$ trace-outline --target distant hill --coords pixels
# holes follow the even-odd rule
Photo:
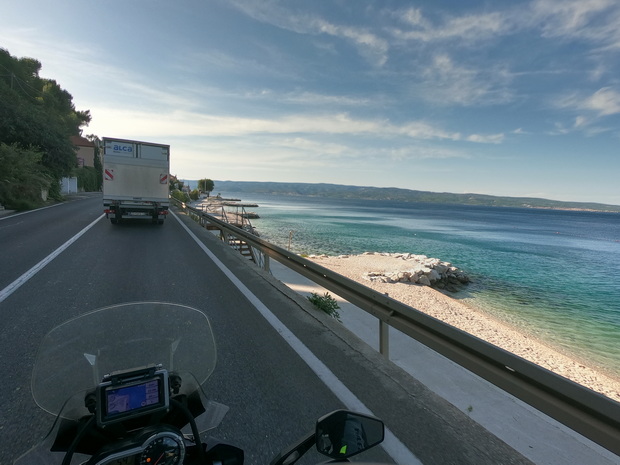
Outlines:
[[[620,212],[620,206],[595,203],[571,202],[557,201],[538,198],[514,197],[505,197],[477,194],[464,194],[442,193],[393,188],[387,188],[352,186],[332,184],[296,183],[267,182],[215,181],[215,192],[253,193],[298,196],[304,196],[347,199],[357,199],[454,204],[507,207],[598,211],[605,212]]]

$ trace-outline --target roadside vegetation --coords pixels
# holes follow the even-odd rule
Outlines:
[[[340,315],[338,311],[340,309],[339,305],[334,297],[332,297],[327,291],[323,296],[313,292],[310,296],[307,297],[310,302],[318,309],[324,312],[336,320],[340,321]]]
[[[183,181],[179,180],[177,176],[171,174],[169,185],[171,198],[172,197],[182,202],[188,203],[191,201],[195,201],[199,200],[202,193],[206,193],[208,197],[214,188],[214,182],[209,179],[202,179],[198,181],[198,188],[191,190],[186,189]]]
[[[53,199],[61,199],[59,180],[65,176],[77,176],[84,185],[96,190],[97,175],[89,170],[77,167],[76,150],[69,137],[80,135],[82,127],[91,121],[90,111],[76,111],[70,93],[65,90],[54,80],[39,77],[41,63],[35,59],[13,57],[7,50],[0,48],[0,203],[8,208],[20,210],[31,209],[43,204],[42,191]]]
[[[198,182],[198,188],[201,192],[205,192],[210,197],[210,193],[214,190],[214,182],[210,179],[200,179]]]
[[[184,191],[184,182],[180,180],[174,175],[170,175],[169,180],[169,184],[170,196],[175,199],[181,202],[189,203],[190,199],[189,195]]]

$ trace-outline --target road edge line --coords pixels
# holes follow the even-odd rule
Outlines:
[[[208,248],[180,219],[177,215],[171,212],[173,216],[203,251],[229,279],[299,356],[326,386],[346,407],[352,410],[374,416],[373,412],[356,396],[355,396],[333,372],[305,346],[301,340],[296,336],[270,311],[268,307],[241,282]],[[397,463],[411,465],[422,465],[422,463],[391,431],[388,427],[385,427],[385,437],[382,447]]]

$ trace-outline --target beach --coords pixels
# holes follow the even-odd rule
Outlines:
[[[308,258],[322,266],[371,288],[418,310],[541,366],[617,401],[620,401],[620,380],[610,376],[548,345],[523,331],[469,306],[431,287],[401,282],[389,283],[368,280],[364,275],[372,272],[391,273],[406,271],[411,267],[408,262],[391,254],[368,253],[360,255],[322,256],[312,256]]]

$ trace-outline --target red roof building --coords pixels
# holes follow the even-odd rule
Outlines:
[[[71,136],[70,140],[73,145],[78,149],[76,154],[77,158],[78,166],[81,167],[87,166],[94,167],[95,151],[95,147],[94,143],[83,137],[79,136]]]

